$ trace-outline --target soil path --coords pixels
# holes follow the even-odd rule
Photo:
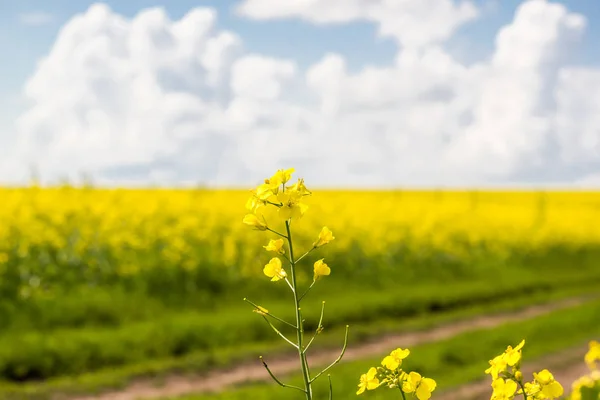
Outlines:
[[[532,381],[532,372],[538,372],[545,368],[550,370],[557,381],[561,383],[564,389],[566,394],[570,392],[572,382],[585,374],[590,373],[583,360],[584,356],[588,348],[586,344],[578,347],[572,348],[543,357],[533,362],[525,362],[522,369],[525,381]],[[464,385],[450,391],[440,393],[440,394],[434,397],[439,400],[489,400],[491,393],[491,378],[487,374],[485,379]]]
[[[166,397],[173,397],[191,393],[214,392],[237,386],[244,383],[269,380],[270,378],[261,363],[256,359],[227,368],[196,375],[172,375],[160,380],[160,384],[154,379],[139,379],[122,389],[99,394],[71,398],[71,400],[128,400],[151,399]],[[427,330],[388,335],[372,339],[359,345],[347,347],[342,363],[376,355],[382,355],[397,347],[411,347],[424,343],[443,340],[474,329],[490,329],[505,323],[525,320],[557,310],[571,307],[584,303],[590,297],[578,297],[551,303],[531,306],[520,310],[461,320],[438,326]],[[265,359],[276,376],[283,376],[297,371],[298,367],[297,354],[286,354]],[[339,356],[340,349],[328,349],[308,357],[310,365],[317,367],[329,364]],[[489,383],[485,383],[485,390],[489,389]]]

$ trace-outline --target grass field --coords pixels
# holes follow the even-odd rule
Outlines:
[[[485,378],[484,370],[488,367],[487,360],[505,349],[507,342],[515,345],[523,339],[527,340],[524,353],[525,360],[531,360],[559,348],[567,348],[584,344],[587,338],[600,335],[600,302],[595,302],[565,310],[561,310],[523,322],[506,324],[493,330],[477,330],[459,335],[450,339],[434,343],[417,346],[411,349],[411,356],[406,360],[407,368],[420,372],[425,376],[435,377],[438,384],[438,391],[448,390],[454,386],[476,380]],[[211,400],[272,399],[284,395],[286,399],[295,400],[304,398],[291,390],[283,391],[281,387],[268,383],[251,385],[245,388],[212,395],[193,395],[176,398],[180,400]],[[355,398],[358,376],[366,371],[372,366],[378,366],[385,353],[368,359],[342,364],[335,369],[335,398]],[[374,399],[391,399],[398,398],[397,392],[383,391],[368,392],[363,398]],[[315,398],[327,398],[328,388],[325,379],[316,387]],[[299,375],[285,381],[297,385],[301,383]]]
[[[241,223],[248,191],[172,190],[115,190],[63,188],[31,189],[0,189],[4,206],[0,210],[0,393],[13,394],[88,388],[119,384],[131,377],[184,369],[203,370],[232,363],[266,349],[277,352],[270,329],[241,299],[246,296],[286,318],[290,306],[280,301],[287,287],[268,282],[261,270],[270,257],[262,248],[273,235],[253,232]],[[315,288],[305,305],[308,329],[315,326],[321,300],[327,299],[326,327],[332,334],[347,324],[352,325],[351,344],[380,333],[418,327],[462,315],[482,314],[503,307],[514,307],[544,300],[600,291],[600,193],[580,193],[396,191],[382,192],[316,191],[309,201],[310,211],[295,227],[295,238],[310,247],[322,225],[329,226],[337,238],[319,254],[306,257],[307,268],[299,273],[301,285],[313,278],[310,266],[317,258],[326,257],[333,274]],[[332,344],[333,336],[324,335],[322,345]]]

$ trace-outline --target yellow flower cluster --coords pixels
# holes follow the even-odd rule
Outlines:
[[[273,380],[282,387],[295,389],[304,393],[306,400],[313,400],[312,383],[341,360],[347,347],[348,330],[347,326],[342,350],[338,358],[326,368],[312,377],[310,372],[306,354],[315,338],[323,329],[322,325],[325,302],[322,302],[321,313],[317,327],[311,339],[305,343],[304,320],[302,314],[301,301],[321,277],[330,275],[331,269],[322,259],[315,261],[313,267],[313,282],[306,288],[301,290],[297,275],[297,264],[311,252],[335,239],[331,230],[327,227],[323,227],[311,248],[299,257],[295,257],[291,225],[305,214],[308,207],[303,201],[304,197],[312,194],[306,187],[302,179],[293,185],[285,186],[295,169],[279,170],[252,191],[252,196],[246,201],[246,209],[251,212],[243,218],[243,223],[257,230],[272,232],[280,237],[276,239],[271,239],[264,249],[277,254],[286,260],[290,269],[289,278],[279,257],[273,257],[263,269],[263,273],[273,281],[285,280],[292,293],[296,323],[291,323],[270,313],[267,309],[248,300],[244,299],[254,307],[254,312],[262,316],[276,334],[298,351],[303,383],[303,387],[293,386],[282,383],[272,372],[265,360],[261,357],[263,365]],[[269,224],[263,212],[269,209],[274,209],[285,228],[285,232],[278,232],[276,227]],[[273,320],[296,330],[296,341],[291,340],[273,324]],[[328,375],[330,387],[329,399],[333,397],[331,376]],[[284,250],[284,238],[289,249]]]
[[[270,206],[277,209],[277,213],[280,219],[289,223],[302,217],[309,207],[303,202],[303,198],[312,194],[306,187],[303,179],[299,179],[294,185],[285,186],[291,178],[294,168],[283,170],[278,170],[272,177],[265,179],[263,184],[252,190],[252,194],[246,203],[247,210],[252,212],[243,218],[243,223],[257,230],[264,231],[270,231],[284,237],[290,237],[279,233],[270,228],[264,215],[257,213],[264,207]],[[263,273],[273,281],[284,280],[288,276],[279,258],[275,257],[270,260],[263,269]],[[336,238],[328,227],[322,227],[317,239],[313,244],[312,250],[327,244]],[[330,275],[332,269],[321,259],[314,263],[314,270],[313,281],[317,281],[321,277]],[[278,239],[271,239],[267,245],[263,246],[266,250],[282,255],[286,254],[283,237]]]
[[[422,377],[418,372],[405,372],[401,367],[404,359],[408,357],[411,351],[407,349],[397,348],[382,360],[381,367],[371,367],[368,372],[360,377],[360,381],[358,387],[357,396],[368,390],[373,390],[384,385],[391,389],[400,389],[404,398],[404,393],[411,394],[419,400],[429,400],[437,385],[433,379]]]
[[[569,400],[593,400],[600,399],[600,370],[597,363],[600,359],[600,343],[594,340],[589,343],[589,349],[584,358],[584,359],[590,370],[590,373],[581,377],[573,382],[572,387],[572,393]]]
[[[525,344],[525,340],[523,340],[516,347],[508,346],[504,353],[500,354],[489,361],[490,367],[484,372],[491,375],[492,381],[491,385],[493,390],[491,400],[511,400],[518,394],[525,394],[526,398],[539,400],[548,399],[556,399],[563,395],[564,390],[561,384],[555,380],[551,372],[546,369],[533,374],[534,379],[530,382],[523,382],[523,375],[520,370],[522,355],[522,350]]]

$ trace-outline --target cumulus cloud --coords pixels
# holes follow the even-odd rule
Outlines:
[[[343,23],[358,21],[364,21],[377,23],[380,36],[395,38],[401,45],[410,47],[421,46],[446,40],[451,36],[455,29],[464,23],[473,19],[478,15],[478,9],[469,1],[463,1],[457,4],[452,0],[295,0],[276,2],[269,0],[245,0],[236,8],[239,14],[258,20],[263,20],[287,18],[299,18],[316,24]]]
[[[530,0],[520,4],[512,21],[498,32],[491,59],[472,65],[463,65],[446,51],[444,43],[459,26],[475,18],[479,12],[471,2],[438,1],[402,0],[287,1],[275,3],[262,0],[246,0],[238,7],[241,14],[255,19],[300,18],[319,24],[335,24],[366,20],[377,24],[380,34],[396,38],[399,49],[393,64],[383,67],[366,66],[352,73],[343,55],[331,53],[302,71],[294,61],[246,51],[240,36],[218,28],[218,15],[210,8],[196,8],[175,22],[160,8],[144,10],[129,20],[99,3],[69,21],[61,30],[52,49],[24,87],[31,105],[16,123],[18,134],[10,166],[37,164],[43,176],[54,177],[91,173],[100,183],[219,184],[245,184],[278,168],[293,166],[316,185],[373,186],[414,185],[476,185],[515,182],[557,183],[595,182],[600,166],[600,69],[568,66],[568,54],[584,32],[586,20],[562,5],[542,0]]]

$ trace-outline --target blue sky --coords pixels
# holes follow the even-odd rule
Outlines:
[[[218,11],[218,27],[234,32],[242,38],[245,52],[263,54],[276,58],[292,59],[300,70],[304,70],[317,63],[328,53],[338,53],[344,57],[349,74],[358,73],[366,66],[384,67],[392,64],[399,51],[394,39],[377,37],[377,23],[355,22],[340,24],[318,25],[296,19],[274,19],[266,21],[253,20],[236,14],[233,10],[238,2],[218,0],[208,1],[174,0],[168,1],[129,0],[125,1],[105,1],[115,13],[131,19],[143,9],[159,6],[164,8],[172,20],[179,20],[192,8],[200,6],[212,7]],[[0,51],[3,61],[0,65],[0,132],[13,132],[13,123],[28,107],[21,97],[25,82],[35,73],[39,60],[48,54],[60,30],[75,14],[84,12],[95,2],[79,0],[22,0],[18,1],[0,0]],[[480,8],[481,17],[461,25],[445,45],[446,51],[456,60],[466,66],[489,59],[494,51],[494,40],[500,28],[512,22],[517,7],[524,2],[513,0],[478,0],[474,3]],[[563,0],[569,11],[584,15],[587,20],[586,31],[577,47],[570,55],[570,65],[600,66],[600,9],[596,0]],[[23,20],[32,15],[37,15],[40,20],[38,24],[27,23]]]
[[[315,62],[329,51],[340,52],[346,56],[351,67],[358,68],[365,64],[384,65],[390,63],[395,54],[396,46],[391,39],[377,38],[375,24],[361,22],[336,26],[320,26],[300,21],[279,21],[257,22],[236,15],[234,11],[236,1],[226,0],[199,1],[181,0],[159,1],[137,0],[105,1],[114,10],[126,16],[132,17],[142,9],[152,7],[164,7],[173,19],[180,18],[193,7],[208,6],[218,10],[220,26],[234,31],[244,37],[245,47],[252,51],[296,59],[305,66]],[[83,12],[96,1],[74,0],[1,0],[0,5],[0,52],[8,62],[0,63],[0,96],[5,103],[18,96],[26,79],[34,72],[36,62],[49,51],[61,26],[75,14]],[[491,1],[477,0],[486,12],[484,18],[464,26],[450,43],[457,55],[468,62],[480,60],[490,55],[497,30],[510,21],[520,1],[516,0]],[[596,0],[561,0],[570,10],[586,15],[589,24],[581,48],[576,54],[576,62],[584,64],[600,64],[600,8]],[[32,27],[21,22],[20,15],[40,12],[50,14],[53,18],[48,23]]]

